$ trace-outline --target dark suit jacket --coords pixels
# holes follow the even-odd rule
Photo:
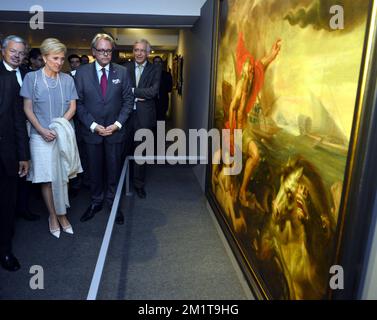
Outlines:
[[[18,176],[18,161],[25,161],[30,159],[29,142],[26,127],[26,118],[23,109],[22,100],[18,97],[19,90],[19,86],[15,75],[5,69],[0,70],[0,161],[8,176]]]
[[[155,100],[158,95],[160,86],[161,72],[162,70],[160,66],[152,64],[149,62],[147,62],[139,81],[138,87],[136,88],[135,63],[130,64],[129,68],[130,76],[132,80],[132,86],[134,88],[134,94],[135,98],[145,99],[145,101],[138,101],[136,104],[136,111],[139,122],[142,128],[153,128],[156,124],[156,119]]]
[[[107,90],[105,99],[103,98],[94,61],[93,63],[80,66],[75,75],[75,83],[79,99],[77,101],[77,114],[80,121],[80,131],[86,143],[95,144],[103,143],[104,139],[109,143],[119,143],[124,142],[126,133],[124,126],[132,111],[134,99],[132,94],[131,83],[127,70],[125,67],[112,63],[110,65]],[[99,136],[97,133],[92,133],[90,129],[91,124],[94,122],[105,127],[113,124],[117,121],[123,126],[121,130],[116,131],[113,135],[106,137]]]
[[[161,76],[159,94],[158,101],[162,107],[167,107],[169,103],[169,93],[172,92],[172,78],[171,73],[163,70]]]

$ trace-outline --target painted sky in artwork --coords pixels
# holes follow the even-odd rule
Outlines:
[[[363,45],[366,19],[365,14],[368,1],[355,1],[340,1],[344,5],[345,13],[345,30],[334,31],[329,28],[329,22],[332,16],[328,11],[332,4],[340,2],[332,0],[323,1],[299,0],[282,1],[278,0],[266,0],[236,1],[229,1],[227,30],[220,44],[223,55],[219,57],[219,80],[216,92],[221,95],[221,80],[226,79],[234,86],[236,82],[232,59],[232,55],[236,46],[237,34],[240,29],[244,32],[246,45],[250,52],[258,59],[268,52],[276,39],[282,39],[282,48],[279,56],[266,73],[265,85],[261,93],[261,100],[264,108],[279,126],[279,119],[283,119],[287,129],[293,134],[299,134],[297,117],[301,115],[312,118],[315,126],[316,116],[314,108],[321,104],[335,123],[339,131],[349,140],[352,126]]]

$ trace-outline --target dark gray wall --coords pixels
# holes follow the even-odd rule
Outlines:
[[[173,120],[175,128],[181,128],[187,132],[190,129],[208,129],[208,122],[210,89],[211,68],[212,54],[213,25],[214,9],[214,0],[207,0],[201,10],[201,15],[194,27],[189,30],[180,30],[179,44],[177,53],[183,56],[184,60],[183,77],[183,92],[180,97],[175,90],[172,96],[173,110]],[[203,190],[205,189],[205,175],[206,165],[198,165],[194,167],[194,172]]]

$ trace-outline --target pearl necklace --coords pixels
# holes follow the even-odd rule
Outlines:
[[[56,88],[58,84],[59,84],[61,95],[61,117],[63,116],[64,106],[64,99],[62,87],[60,79],[59,73],[57,73],[57,78],[55,86],[51,87],[48,84],[47,79],[45,73],[45,66],[42,70],[42,74],[43,82],[44,82],[46,86],[48,91],[49,101],[50,120],[52,123],[52,104],[51,97],[49,89],[51,88],[52,89]]]
[[[47,80],[45,72],[45,66],[42,70],[42,72],[43,80],[47,88],[51,88],[52,89],[57,87],[58,83],[60,83],[60,77],[58,72],[57,74],[57,80],[54,81],[56,81],[55,86],[49,86]]]

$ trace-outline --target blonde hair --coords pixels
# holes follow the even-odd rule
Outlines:
[[[136,40],[134,43],[134,47],[137,44],[141,43],[145,45],[147,53],[148,54],[150,54],[151,50],[151,46],[148,40],[144,39],[138,39],[140,40]]]
[[[100,40],[106,40],[110,42],[111,42],[113,49],[115,46],[115,42],[113,38],[109,35],[104,33],[99,33],[97,34],[96,34],[91,43],[91,47],[94,48],[96,48],[97,42]]]
[[[66,46],[57,39],[55,38],[46,38],[42,43],[40,47],[41,53],[44,56],[53,53],[57,53],[64,52],[65,55],[67,51],[67,50]]]

